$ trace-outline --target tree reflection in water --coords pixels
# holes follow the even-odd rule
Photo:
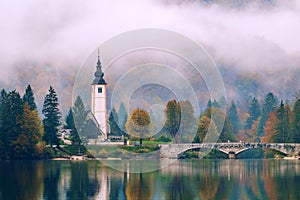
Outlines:
[[[64,199],[117,199],[121,200],[148,199],[164,199],[168,200],[187,199],[286,199],[300,199],[300,194],[298,191],[298,185],[300,181],[300,162],[297,160],[190,160],[186,161],[176,161],[170,166],[154,172],[144,173],[130,173],[117,171],[109,168],[97,161],[84,161],[80,162],[64,161],[0,161],[0,199],[18,199],[33,200],[43,199],[47,200]]]

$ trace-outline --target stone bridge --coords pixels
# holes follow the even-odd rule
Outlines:
[[[299,155],[300,151],[300,142],[299,144],[293,143],[199,143],[201,144],[193,143],[183,143],[181,144],[175,144],[159,145],[161,146],[160,151],[160,156],[163,158],[169,158],[176,159],[180,157],[183,153],[189,150],[196,149],[200,149],[207,150],[207,153],[208,152],[213,149],[220,151],[228,155],[228,158],[233,159],[239,154],[250,149],[263,148],[267,148],[276,150],[286,155],[297,156]]]

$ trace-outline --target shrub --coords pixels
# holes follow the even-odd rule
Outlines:
[[[170,142],[173,140],[169,137],[164,135],[161,135],[160,138],[159,137],[157,141],[164,142]]]

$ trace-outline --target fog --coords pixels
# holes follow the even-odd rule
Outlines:
[[[298,67],[300,63],[300,2],[296,0],[288,1],[281,0],[275,1],[250,1],[246,3],[239,2],[226,4],[217,0],[210,3],[204,3],[205,1],[166,1],[161,0],[151,1],[142,0],[122,1],[112,0],[108,1],[100,0],[83,1],[79,0],[41,1],[33,0],[21,1],[0,1],[0,21],[1,25],[0,36],[0,64],[2,85],[12,88],[18,88],[16,80],[23,76],[25,71],[39,68],[39,72],[52,71],[44,76],[49,82],[46,86],[61,83],[59,78],[67,75],[74,76],[78,68],[84,60],[98,45],[114,36],[123,32],[141,28],[160,28],[176,31],[189,37],[205,47],[213,59],[218,63],[235,69],[240,73],[248,72],[255,73],[261,73],[279,71],[283,69],[287,72]],[[56,77],[47,78],[49,74]],[[38,89],[38,81],[34,87]],[[38,75],[34,78],[39,79]]]

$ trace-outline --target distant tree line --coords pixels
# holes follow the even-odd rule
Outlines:
[[[286,143],[291,142],[300,143],[300,98],[298,98],[292,103],[285,101],[278,101],[278,98],[271,92],[265,96],[264,100],[260,102],[258,98],[253,97],[246,111],[232,100],[229,105],[223,97],[219,100],[209,100],[205,110],[198,116],[194,116],[194,109],[192,105],[189,101],[181,101],[171,100],[167,102],[164,111],[164,116],[158,116],[143,109],[139,108],[134,109],[128,116],[124,103],[121,103],[118,109],[112,108],[108,120],[110,131],[109,135],[116,136],[123,136],[127,139],[139,140],[142,145],[142,140],[149,140],[172,141],[176,143],[183,142],[193,142],[197,143],[208,142],[231,142],[235,141],[252,142],[269,142]],[[70,129],[70,139],[73,145],[80,145],[87,142],[90,139],[95,139],[101,134],[94,119],[86,109],[82,99],[78,96],[73,105],[69,110],[64,123],[61,122],[61,114],[57,94],[51,85],[45,97],[42,110],[43,118],[39,117],[32,87],[28,85],[23,96],[22,96],[15,90],[7,92],[3,88],[0,92],[0,159],[7,159],[42,158],[46,156],[45,146],[61,145],[61,141],[58,136],[58,133],[61,128]],[[155,123],[161,123],[161,130],[155,130]],[[227,109],[227,113],[222,112]]]
[[[300,98],[296,98],[295,102],[291,103],[282,101],[279,102],[277,97],[270,91],[260,103],[257,97],[253,97],[246,111],[244,110],[234,101],[227,103],[224,97],[219,100],[209,100],[205,110],[201,113],[199,117],[194,116],[194,111],[193,107],[189,101],[180,101],[172,100],[168,101],[164,110],[164,117],[165,121],[155,119],[146,111],[141,112],[138,107],[139,113],[143,113],[150,116],[150,123],[148,123],[148,134],[143,133],[142,138],[156,140],[168,138],[176,143],[181,142],[193,142],[197,143],[206,142],[235,142],[239,141],[248,142],[270,142],[283,143],[300,142]],[[132,131],[126,124],[126,120],[121,122],[117,119],[122,112],[130,121],[136,114],[137,110],[132,111],[128,117],[123,102],[122,104],[122,110],[120,106],[118,113],[114,107],[110,114],[108,122],[110,125],[111,135],[124,135],[138,139],[136,131]],[[164,123],[162,128],[158,133],[153,133],[153,121]],[[226,114],[222,111],[227,110]]]

